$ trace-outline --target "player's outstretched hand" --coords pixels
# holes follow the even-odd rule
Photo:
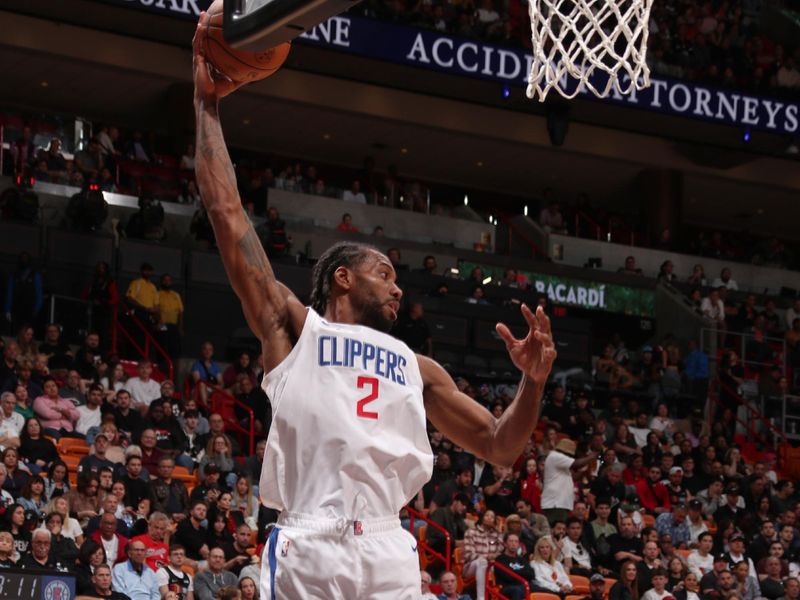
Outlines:
[[[195,90],[195,100],[201,100],[205,102],[215,102],[231,93],[243,85],[232,81],[215,70],[216,75],[212,76],[211,67],[204,57],[205,40],[207,35],[207,22],[210,17],[206,12],[201,12],[192,44],[193,50],[193,71]]]
[[[552,337],[550,320],[545,314],[543,308],[539,306],[535,314],[531,310],[526,304],[522,304],[521,311],[529,327],[529,331],[525,339],[516,339],[506,325],[502,323],[496,324],[496,330],[504,341],[508,352],[513,364],[535,382],[542,385],[546,383],[557,354]]]

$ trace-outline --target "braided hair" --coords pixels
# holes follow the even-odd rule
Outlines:
[[[376,250],[372,245],[355,242],[346,241],[336,243],[325,251],[315,264],[312,275],[312,289],[310,297],[310,305],[317,313],[323,316],[326,310],[331,294],[331,286],[335,271],[340,267],[354,268],[360,265],[368,256],[368,250]]]

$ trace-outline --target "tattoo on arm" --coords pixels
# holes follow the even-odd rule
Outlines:
[[[208,164],[210,178],[219,173],[224,174],[224,178],[220,183],[236,192],[237,188],[235,172],[224,139],[216,105],[204,107],[198,113],[197,151]],[[213,202],[215,194],[211,194],[207,202]],[[204,200],[207,195],[203,194]]]
[[[259,284],[265,284],[274,279],[274,275],[260,240],[251,223],[248,228],[243,237],[239,240],[237,244],[245,260],[247,267],[251,274]]]

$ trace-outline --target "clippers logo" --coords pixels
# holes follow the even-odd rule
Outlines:
[[[353,524],[354,531],[354,535],[359,536],[363,534],[363,529],[362,522],[358,521],[354,521]]]
[[[53,580],[45,588],[43,594],[44,600],[71,600],[70,588],[62,581],[58,580]]]

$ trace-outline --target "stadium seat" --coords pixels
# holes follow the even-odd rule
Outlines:
[[[186,483],[197,484],[197,478],[195,474],[189,473],[188,469],[182,466],[176,465],[173,472],[173,478],[177,479]]]
[[[561,598],[558,594],[554,594],[542,592],[533,592],[530,596],[530,600],[561,600]]]
[[[617,579],[607,577],[605,580],[605,587],[604,594],[607,598],[610,591],[610,590],[617,581]]]
[[[90,449],[86,441],[87,440],[80,438],[61,437],[57,444],[57,449],[60,454],[64,454],[85,455],[89,453]]]
[[[566,595],[565,600],[580,600],[585,597],[584,595],[580,594],[574,594],[570,595]]]
[[[573,586],[573,592],[577,594],[588,594],[590,591],[589,578],[583,576],[575,575],[569,575],[569,578]]]
[[[68,471],[77,473],[77,469],[81,459],[81,457],[77,455],[71,454],[61,454],[60,457],[62,461],[67,465]]]
[[[649,514],[643,514],[642,517],[644,526],[647,527],[651,527],[655,525],[655,520],[656,520],[654,516]]]
[[[477,578],[473,577],[463,578],[463,569],[464,565],[463,552],[462,548],[456,547],[454,552],[452,570],[455,574],[457,578],[457,589],[458,593],[462,593],[464,589],[469,588],[474,586]]]

